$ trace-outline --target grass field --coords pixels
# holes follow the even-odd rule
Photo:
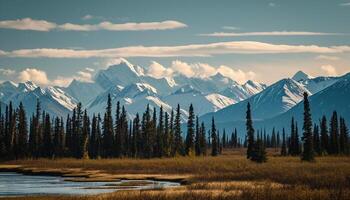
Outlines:
[[[58,197],[18,197],[13,199],[79,199],[83,200],[88,199],[131,199],[135,200],[168,199],[172,200],[191,199],[201,200],[208,199],[269,199],[276,200],[333,199],[350,199],[350,157],[317,157],[316,162],[310,163],[301,162],[299,157],[279,157],[274,150],[269,150],[268,163],[258,164],[251,162],[245,158],[244,149],[233,151],[224,151],[223,155],[216,157],[180,158],[170,158],[143,160],[135,159],[118,159],[84,160],[67,159],[53,160],[23,160],[7,162],[0,164],[20,165],[25,168],[40,171],[59,171],[70,170],[79,173],[89,172],[92,178],[101,178],[105,177],[138,179],[155,177],[162,179],[177,180],[184,179],[186,184],[178,188],[148,191],[125,191],[95,196],[71,197],[66,196]]]

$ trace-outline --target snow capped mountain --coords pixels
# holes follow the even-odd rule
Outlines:
[[[330,86],[338,81],[338,77],[316,77],[318,78],[306,79],[299,81],[299,83],[300,83],[305,87],[313,94],[314,94]]]
[[[99,84],[95,83],[85,82],[79,81],[74,79],[71,83],[67,88],[63,88],[63,90],[79,101],[84,105],[85,105],[95,98],[98,95],[104,91],[104,90]]]
[[[172,94],[162,98],[162,100],[170,105],[175,108],[179,103],[181,108],[188,109],[191,103],[194,105],[195,112],[199,115],[202,115],[209,112],[213,112],[232,104],[236,102],[234,100],[222,95],[215,93],[208,94],[206,95],[195,89],[191,86],[190,85],[186,85],[180,88]]]
[[[311,79],[314,77],[310,76],[302,71],[299,71],[291,78],[296,81],[300,81],[304,80]]]
[[[329,120],[333,111],[337,111],[338,115],[344,117],[348,121],[350,118],[350,106],[349,102],[350,96],[350,73],[338,78],[338,81],[330,86],[319,92],[309,97],[309,99],[313,122],[317,124],[324,114],[327,118]],[[274,117],[270,119],[267,119],[257,124],[257,125],[261,127],[265,127],[270,129],[274,126],[279,129],[281,129],[284,127],[289,127],[291,118],[294,117],[297,122],[301,125],[303,118],[303,103],[301,102],[293,107],[293,108],[282,114]]]
[[[132,84],[130,83],[140,82],[140,76],[143,75],[142,70],[140,70],[140,68],[133,65],[125,59],[120,59],[120,63],[115,65],[110,66],[105,70],[100,70],[97,75],[95,79],[95,80],[99,85],[105,89],[107,89],[113,85],[119,85],[124,87],[127,85]]]
[[[0,84],[0,100],[4,102],[10,97],[14,94],[18,92],[18,85],[10,81],[7,81]]]
[[[208,113],[201,118],[205,120],[210,120],[213,115],[217,122],[225,122],[239,120],[244,120],[246,109],[247,103],[250,102],[254,119],[266,119],[277,115],[287,111],[298,103],[303,99],[303,92],[311,93],[307,89],[293,79],[283,79],[279,81],[268,87],[260,93],[254,95],[247,99],[237,103],[229,106],[214,113]]]
[[[0,85],[0,89],[1,93],[6,94],[1,100],[2,102],[7,104],[11,101],[14,106],[18,106],[22,102],[26,109],[28,115],[35,111],[36,103],[38,99],[41,103],[42,107],[47,112],[55,116],[64,116],[71,111],[76,105],[78,101],[65,92],[59,87],[54,87],[50,86],[45,89],[40,88],[32,82],[29,81],[24,83],[14,84],[10,82],[6,82]]]
[[[249,96],[250,94],[250,96],[258,93],[264,90],[267,86],[264,84],[259,83],[251,80],[248,80],[243,86],[243,87],[248,94]]]
[[[151,109],[156,108],[158,111],[162,105],[165,112],[171,113],[172,107],[160,99],[157,93],[157,89],[150,85],[146,83],[135,83],[129,85],[124,88],[120,86],[116,86],[111,88],[107,91],[100,95],[88,106],[88,110],[92,113],[96,113],[100,112],[101,113],[105,111],[108,96],[110,93],[112,102],[113,109],[115,109],[115,106],[118,101],[123,105],[124,105],[128,113],[129,117],[135,117],[136,113],[141,113],[145,110],[147,105],[149,105]],[[182,115],[183,121],[187,116],[188,115],[186,111],[182,110],[183,117]]]

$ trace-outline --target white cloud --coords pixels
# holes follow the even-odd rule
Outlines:
[[[16,72],[14,70],[8,69],[0,69],[0,74],[7,76],[11,76],[15,74]]]
[[[240,28],[239,27],[231,26],[223,26],[222,29],[229,30],[240,30]]]
[[[270,7],[275,7],[277,5],[275,3],[271,2],[268,4]]]
[[[347,3],[342,3],[338,5],[342,6],[350,6],[350,2],[345,2]]]
[[[179,46],[130,46],[110,49],[88,50],[60,49],[51,49],[47,48],[37,49],[22,49],[5,52],[1,56],[12,57],[16,57],[37,58],[41,57],[56,58],[84,58],[99,57],[104,58],[127,57],[180,57],[211,56],[219,54],[266,54],[289,53],[317,53],[321,54],[332,53],[341,53],[350,51],[350,46],[330,46],[304,45],[295,45],[275,44],[250,41],[236,41],[232,42],[226,42],[202,44],[191,44]]]
[[[337,72],[334,66],[330,65],[325,65],[321,66],[321,69],[325,72],[327,73],[325,74],[332,76],[336,76],[337,74]]]
[[[150,22],[132,23],[128,23],[116,24],[108,21],[104,21],[98,24],[80,24],[66,23],[61,25],[43,20],[37,20],[29,18],[22,18],[24,19],[10,20],[0,21],[0,28],[9,29],[24,30],[45,31],[49,31],[54,29],[68,31],[95,31],[99,30],[120,31],[134,31],[157,30],[164,30],[182,28],[187,27],[187,25],[178,21],[170,20],[158,22]],[[90,19],[94,16],[90,15],[87,15],[82,18],[85,19]]]
[[[54,80],[50,82],[50,84],[56,86],[64,87],[68,86],[72,81],[73,79],[74,78],[70,77],[57,76],[55,80],[54,78]]]
[[[87,71],[92,72],[96,71],[93,69],[88,67],[84,69]]]
[[[88,20],[93,18],[95,16],[93,16],[89,14],[86,15],[81,18],[84,20]]]
[[[153,61],[148,70],[146,74],[157,78],[170,77],[174,76],[176,74],[181,74],[187,77],[191,77],[202,78],[204,79],[219,73],[240,83],[244,83],[248,80],[251,80],[255,78],[256,74],[250,71],[246,72],[240,69],[236,70],[228,66],[223,65],[219,66],[212,66],[206,63],[188,63],[178,60],[174,60],[171,64],[169,68],[167,68],[162,65],[158,63]]]
[[[271,32],[245,32],[241,33],[233,32],[218,32],[203,34],[197,34],[200,36],[220,37],[229,37],[248,36],[316,36],[335,35],[345,35],[341,33],[333,33],[313,32],[308,32],[288,31],[273,31]]]
[[[336,56],[321,55],[317,56],[314,58],[317,60],[328,60],[333,61],[341,59],[340,58]]]
[[[23,30],[45,31],[49,31],[55,28],[56,28],[57,25],[54,23],[43,20],[37,20],[29,18],[22,18],[24,19],[10,20],[0,21],[0,28],[10,29]]]
[[[171,77],[173,75],[174,71],[170,68],[166,68],[162,65],[154,61],[152,61],[150,66],[149,67],[147,71],[147,75],[157,78]]]
[[[13,70],[4,69],[0,69],[0,74],[8,75],[7,79],[17,80],[18,82],[22,82],[31,81],[39,85],[44,86],[52,85],[65,87],[69,85],[73,79],[75,79],[84,82],[93,82],[92,77],[93,79],[93,72],[91,68],[86,68],[82,71],[78,71],[75,75],[66,77],[64,76],[57,76],[55,79],[51,80],[48,77],[46,72],[35,68],[25,68],[27,69],[17,72]]]
[[[46,85],[50,82],[49,81],[47,77],[46,72],[36,69],[32,68],[28,68],[24,70],[20,72],[19,72],[18,76],[18,80],[21,82],[32,81],[40,85]]]

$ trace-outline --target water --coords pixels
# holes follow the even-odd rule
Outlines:
[[[171,187],[175,187],[180,185],[179,183],[163,181],[155,181],[147,180],[148,184],[144,185],[135,186],[123,188],[111,188],[109,187],[111,184],[116,185],[126,182],[135,182],[131,181],[125,180],[113,182],[79,182],[65,181],[63,177],[49,176],[42,176],[24,175],[17,173],[4,173],[0,172],[0,196],[4,197],[9,196],[16,196],[39,195],[82,195],[97,194],[111,192],[118,190],[130,190],[162,188]]]

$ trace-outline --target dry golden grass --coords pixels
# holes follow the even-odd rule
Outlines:
[[[125,191],[95,196],[83,197],[52,197],[54,199],[119,199],[133,199],[137,200],[168,199],[172,200],[191,199],[201,200],[208,199],[277,199],[340,199],[350,199],[350,157],[318,157],[314,163],[301,162],[298,157],[277,157],[278,152],[269,149],[268,163],[258,164],[248,161],[243,154],[244,150],[238,151],[226,151],[223,155],[216,157],[182,158],[146,159],[118,159],[84,160],[67,159],[55,160],[22,160],[2,163],[8,165],[20,165],[25,168],[47,171],[51,170],[65,172],[82,176],[87,173],[90,178],[102,179],[112,175],[116,179],[145,179],[150,178],[166,180],[185,180],[186,185],[175,189],[171,189],[151,191]],[[20,199],[37,199],[29,197],[17,198]],[[38,199],[45,199],[50,197],[41,197]]]

